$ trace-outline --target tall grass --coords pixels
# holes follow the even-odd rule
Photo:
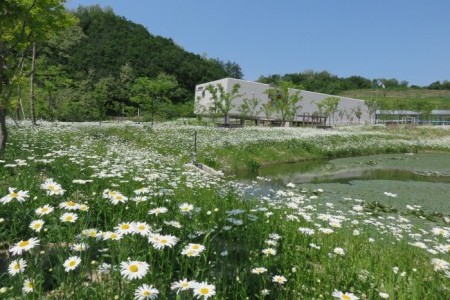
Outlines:
[[[278,148],[293,156],[358,154],[360,146],[367,151],[378,146],[380,150],[416,147],[421,149],[423,141],[411,135],[382,133],[378,131],[326,133],[312,130],[258,130],[234,131],[195,127],[160,126],[152,130],[130,126],[116,125],[106,126],[72,125],[56,126],[44,124],[35,130],[14,128],[0,167],[2,199],[0,206],[0,297],[7,299],[140,299],[137,290],[145,284],[151,285],[158,290],[160,299],[192,299],[201,281],[214,286],[214,299],[331,299],[335,290],[354,293],[361,299],[381,299],[380,293],[387,293],[390,299],[449,299],[449,243],[450,229],[443,224],[436,224],[433,230],[413,225],[412,216],[389,214],[377,214],[361,199],[348,198],[319,201],[324,195],[320,190],[305,190],[293,186],[258,197],[243,197],[244,192],[259,186],[246,186],[228,179],[213,177],[188,168],[183,164],[190,160],[192,149],[192,133],[197,129],[201,138],[198,149],[205,160],[208,156],[220,166],[239,162],[238,157],[247,153],[243,161],[252,159],[256,163],[269,161],[270,157],[261,148],[274,154]],[[131,261],[145,262],[150,267],[140,278],[128,280],[120,265]],[[15,256],[11,250],[21,242],[37,237],[39,244]],[[28,264],[23,271],[15,273],[8,268],[21,257]],[[137,227],[130,231],[124,229],[127,222],[134,226],[138,221],[150,227],[148,231],[140,233]],[[74,255],[82,260],[73,270],[66,271],[64,264]],[[197,282],[178,292],[172,286],[182,279]],[[181,254],[192,242],[204,247],[204,251]],[[37,219],[46,222],[38,233],[28,226]],[[37,215],[36,210],[46,205],[53,207],[54,211],[45,215]],[[60,219],[64,213],[75,213],[78,218],[72,223]],[[42,184],[51,177],[57,187],[47,188]],[[19,201],[17,191],[27,191],[29,196]],[[346,209],[335,209],[336,202],[344,203]],[[24,285],[27,279],[33,281],[32,289]],[[163,242],[161,236],[174,241],[170,245]],[[192,205],[192,209],[181,210],[182,205]],[[118,235],[121,239],[111,239],[111,233]],[[275,275],[286,280],[274,282]]]

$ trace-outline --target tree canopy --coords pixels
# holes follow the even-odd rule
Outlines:
[[[98,5],[87,7],[80,7],[73,13],[80,20],[79,25],[85,37],[81,43],[69,51],[67,63],[65,67],[68,73],[75,79],[83,78],[90,70],[94,70],[93,77],[96,81],[103,77],[112,76],[118,76],[123,65],[128,64],[134,69],[136,77],[144,77],[155,78],[158,74],[163,73],[174,75],[182,91],[172,100],[177,103],[193,99],[193,93],[196,84],[233,76],[240,78],[243,76],[240,66],[232,62],[224,62],[218,59],[208,59],[196,54],[186,51],[171,39],[151,34],[144,26],[132,22],[115,14],[111,8],[102,8]],[[54,56],[50,55],[54,61]]]

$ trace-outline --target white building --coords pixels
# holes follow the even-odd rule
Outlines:
[[[259,112],[254,119],[262,120],[267,119],[265,114],[261,110],[262,105],[270,101],[268,96],[265,91],[274,87],[267,84],[230,78],[226,78],[219,80],[196,85],[195,98],[195,114],[207,116],[212,103],[211,95],[206,89],[208,85],[220,85],[224,88],[225,92],[230,92],[235,84],[240,84],[239,94],[242,95],[233,101],[233,107],[229,113],[230,118],[249,119],[248,117],[243,117],[239,109],[245,98],[249,99],[254,98],[258,99],[257,111]],[[340,98],[340,100],[337,111],[334,116],[334,120],[329,120],[327,124],[337,125],[362,124],[370,122],[368,110],[363,100],[355,99],[346,97],[334,96]],[[320,116],[317,103],[326,98],[332,96],[327,94],[305,91],[301,91],[300,96],[302,97],[298,104],[301,108],[296,112],[293,123],[302,124],[319,124],[325,120],[324,116]],[[269,118],[272,120],[279,120],[280,116],[275,113]],[[361,114],[359,120],[355,114],[355,110],[360,110]]]

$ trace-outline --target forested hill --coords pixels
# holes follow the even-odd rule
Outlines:
[[[65,70],[76,80],[84,78],[91,70],[94,81],[98,81],[101,78],[109,76],[118,77],[122,66],[129,64],[133,69],[135,77],[144,77],[155,78],[160,72],[175,76],[180,90],[177,99],[172,99],[176,102],[182,102],[190,99],[196,84],[229,76],[236,77],[243,76],[237,64],[230,62],[225,63],[218,59],[207,59],[195,54],[186,51],[174,43],[171,39],[153,35],[144,27],[116,15],[111,8],[102,8],[98,5],[89,7],[79,7],[74,13],[79,20],[79,25],[84,35],[79,44],[71,49],[67,56],[68,58],[65,64]]]

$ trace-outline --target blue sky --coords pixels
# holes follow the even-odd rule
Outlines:
[[[170,38],[186,50],[198,54],[205,54],[210,58],[218,58],[224,61],[234,61],[241,66],[245,79],[255,80],[262,75],[296,73],[308,70],[329,72],[340,77],[359,75],[370,79],[389,78],[408,81],[410,85],[426,86],[435,81],[450,80],[450,0],[375,0],[195,0],[68,0],[66,7],[71,8],[96,4],[112,7],[116,14],[146,27],[150,33]]]

